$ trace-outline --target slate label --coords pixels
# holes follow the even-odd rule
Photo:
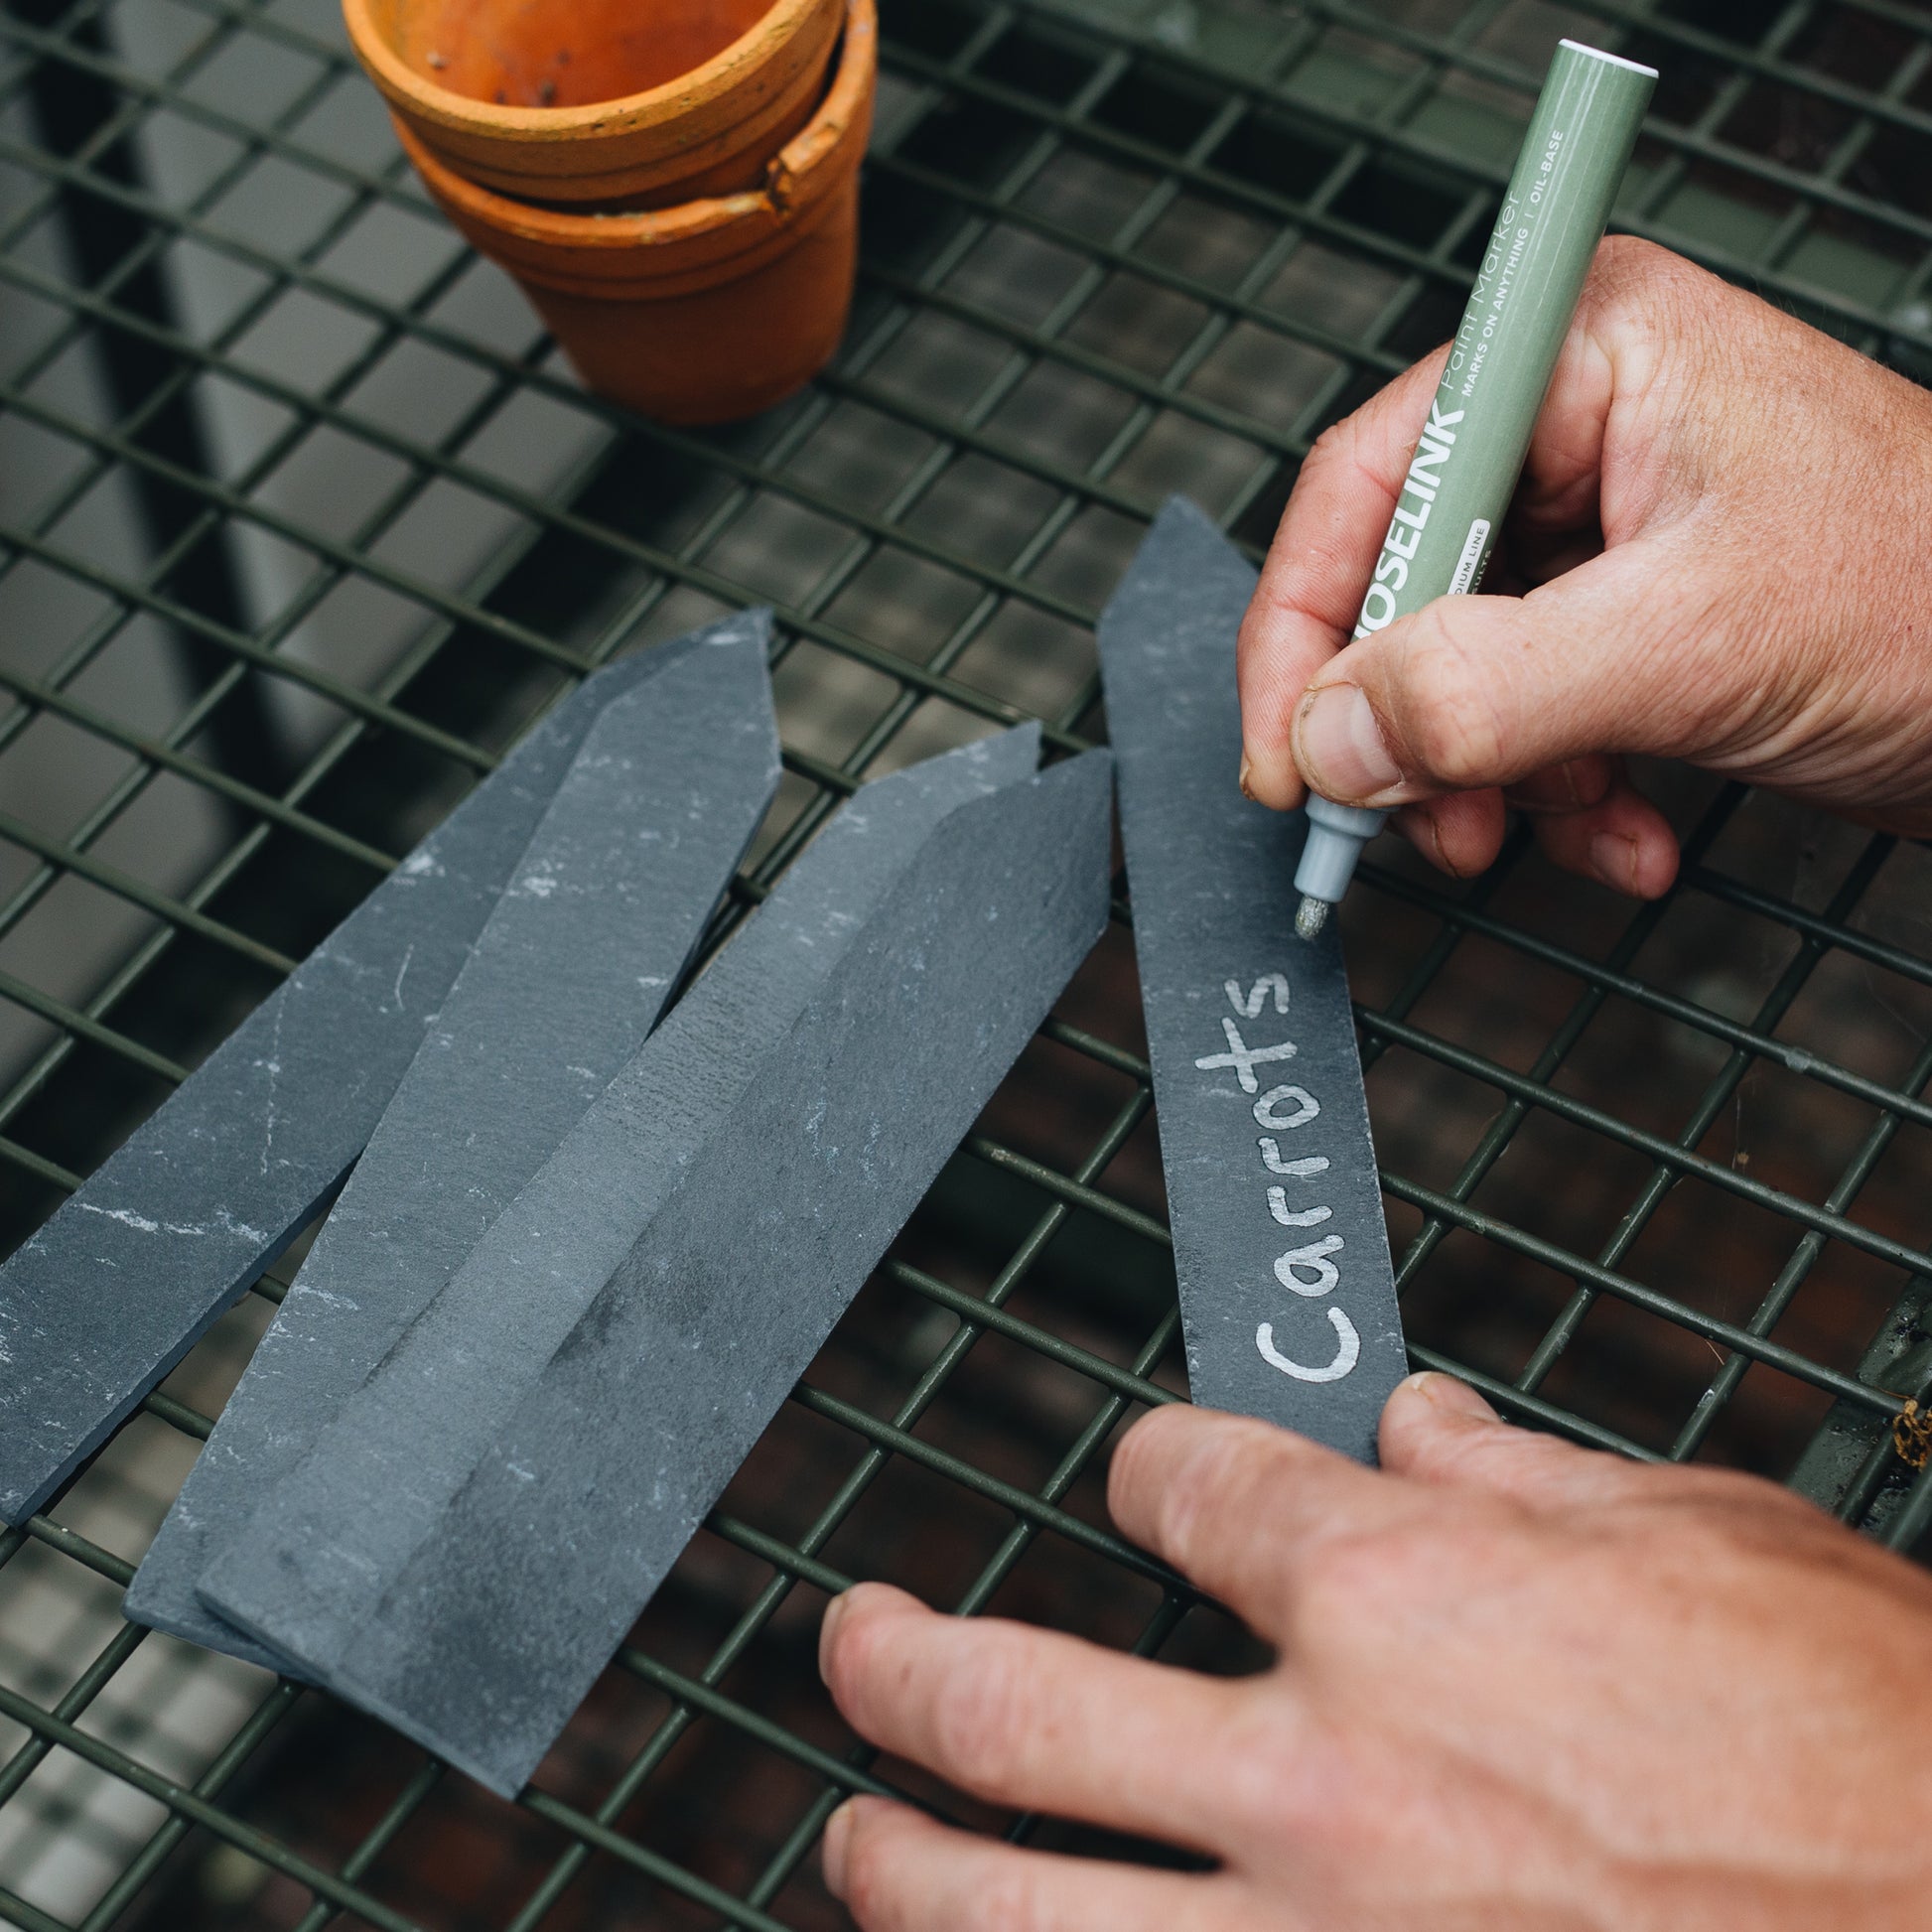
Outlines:
[[[105,1439],[312,1217],[362,1151],[582,743],[608,705],[656,674],[680,647],[672,645],[608,666],[541,721],[507,759],[261,1005],[0,1269],[0,1523],[24,1523]]]
[[[1157,520],[1100,621],[1100,655],[1118,776],[1122,831],[1191,1390],[1196,1402],[1277,1422],[1365,1460],[1373,1460],[1380,1406],[1407,1369],[1343,959],[1332,924],[1311,943],[1296,937],[1294,874],[1307,830],[1303,815],[1273,812],[1241,796],[1236,779],[1242,737],[1234,651],[1256,574],[1199,510],[1176,500]]]
[[[259,1661],[288,1662],[210,1613],[198,1594],[202,1571],[253,1518],[287,1519],[290,1475],[512,1199],[639,1047],[768,804],[780,763],[767,669],[768,617],[747,612],[650,654],[647,675],[600,708],[529,838],[503,862],[504,885],[345,1185],[148,1553],[125,1601],[131,1619]],[[387,1470],[384,1499],[414,1465],[402,1456]],[[334,1545],[304,1553],[318,1569],[341,1562]]]

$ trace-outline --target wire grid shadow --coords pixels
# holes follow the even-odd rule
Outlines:
[[[713,937],[720,942],[858,781],[1030,716],[1059,754],[1104,737],[1092,621],[1161,497],[1186,490],[1258,556],[1313,436],[1450,331],[1550,48],[1567,33],[1661,67],[1665,77],[1617,216],[1914,375],[1932,368],[1932,13],[1920,5],[1495,0],[887,0],[859,304],[839,361],[804,397],[751,426],[701,435],[647,426],[583,394],[505,279],[467,253],[420,196],[325,0],[18,0],[0,20],[0,1204],[9,1247],[30,1230],[565,689],[603,659],[755,600],[774,602],[786,781]],[[1136,1409],[1185,1393],[1125,900],[1122,912],[517,1806],[507,1807],[329,1699],[123,1624],[118,1596],[302,1253],[280,1261],[44,1516],[0,1538],[0,1918],[22,1927],[392,1928],[838,1925],[811,1852],[845,1793],[905,1789],[982,1828],[1091,1849],[1094,1835],[986,1813],[856,1747],[815,1685],[813,1641],[827,1591],[882,1576],[951,1609],[1013,1613],[1210,1670],[1251,1668],[1250,1642],[1110,1531],[1102,1491],[1108,1444]],[[1412,1354],[1469,1377],[1512,1416],[1629,1455],[1717,1460],[1783,1478],[1903,1549],[1918,1544],[1932,1493],[1892,1448],[1902,1401],[1932,1394],[1932,1262],[1923,1207],[1932,1005],[1927,855],[1731,786],[1647,772],[1686,840],[1679,887],[1640,909],[1552,872],[1519,836],[1483,880],[1451,887],[1385,841],[1343,913]]]

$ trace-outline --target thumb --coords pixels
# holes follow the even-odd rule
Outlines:
[[[1489,785],[1506,785],[1588,753],[1629,751],[1679,756],[1694,751],[1706,731],[1711,681],[1690,675],[1682,646],[1696,629],[1672,610],[1662,543],[1638,542],[1599,556],[1520,599],[1497,596],[1445,597],[1344,649],[1321,669],[1297,708],[1292,744],[1297,766],[1312,789],[1341,803],[1392,806]]]
[[[1610,1454],[1582,1448],[1506,1424],[1477,1392],[1449,1375],[1428,1372],[1409,1376],[1389,1397],[1380,1420],[1379,1449],[1383,1469],[1437,1486],[1479,1490],[1510,1498],[1537,1510],[1565,1508],[1606,1500],[1625,1492],[1637,1471]]]

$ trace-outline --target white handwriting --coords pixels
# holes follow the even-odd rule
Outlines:
[[[1245,1000],[1241,994],[1238,980],[1230,979],[1223,984],[1230,1004],[1241,1017],[1252,1021],[1259,1017],[1272,989],[1275,1012],[1284,1015],[1289,1011],[1290,994],[1287,980],[1282,974],[1276,973],[1258,976]]]
[[[1327,1294],[1334,1288],[1339,1278],[1338,1270],[1326,1257],[1344,1247],[1340,1236],[1327,1235],[1309,1245],[1291,1250],[1277,1258],[1273,1270],[1281,1284],[1299,1296],[1314,1298]],[[1302,1279],[1301,1270],[1308,1270],[1313,1279],[1310,1281]]]
[[[1304,1129],[1321,1115],[1320,1103],[1306,1087],[1288,1082],[1262,1091],[1256,1067],[1296,1057],[1295,1042],[1249,1047],[1237,1022],[1257,1022],[1271,1004],[1280,1016],[1290,1011],[1290,988],[1286,975],[1271,973],[1254,976],[1244,994],[1242,980],[1230,976],[1222,985],[1233,1016],[1220,1018],[1227,1050],[1198,1057],[1194,1063],[1202,1073],[1233,1069],[1243,1094],[1253,1096],[1252,1114],[1257,1126],[1270,1131],[1257,1140],[1261,1163],[1267,1173],[1307,1183],[1329,1172],[1331,1163],[1324,1154],[1284,1159],[1278,1136]],[[1256,1330],[1257,1351],[1272,1367],[1302,1383],[1337,1382],[1353,1371],[1360,1354],[1360,1336],[1345,1312],[1331,1306],[1324,1311],[1336,1336],[1336,1351],[1330,1363],[1312,1366],[1293,1360],[1275,1346],[1273,1325],[1263,1321]],[[1340,1282],[1339,1268],[1330,1257],[1342,1253],[1343,1237],[1330,1232],[1281,1254],[1273,1263],[1276,1281],[1298,1298],[1314,1299],[1328,1295]],[[1274,1224],[1299,1230],[1312,1229],[1333,1220],[1332,1206],[1318,1201],[1291,1206],[1288,1187],[1274,1183],[1264,1188],[1266,1206]]]
[[[1270,1089],[1256,1101],[1252,1111],[1258,1125],[1280,1132],[1300,1128],[1317,1117],[1320,1110],[1312,1095],[1299,1085],[1282,1085]],[[1288,1117],[1279,1117],[1274,1110],[1284,1102],[1293,1099],[1298,1110]]]
[[[1325,1367],[1314,1368],[1297,1362],[1281,1353],[1274,1345],[1272,1324],[1264,1322],[1257,1327],[1256,1339],[1259,1351],[1270,1364],[1298,1381],[1316,1384],[1341,1380],[1353,1370],[1359,1357],[1360,1345],[1358,1333],[1346,1314],[1331,1306],[1326,1312],[1338,1338],[1335,1358]]]
[[[1301,1210],[1291,1210],[1287,1203],[1286,1188],[1277,1185],[1267,1188],[1267,1196],[1271,1215],[1279,1225],[1293,1227],[1308,1227],[1317,1225],[1331,1217],[1331,1209],[1323,1204]]]
[[[1258,1142],[1264,1166],[1272,1173],[1289,1175],[1299,1178],[1309,1178],[1329,1169],[1329,1160],[1323,1156],[1309,1157],[1286,1161],[1281,1159],[1279,1142],[1272,1137],[1263,1136]]]
[[[1270,1046],[1249,1048],[1233,1019],[1223,1018],[1222,1023],[1228,1048],[1227,1052],[1196,1058],[1196,1068],[1206,1071],[1233,1067],[1243,1093],[1254,1094],[1259,1090],[1259,1081],[1253,1070],[1256,1064],[1285,1060],[1295,1056],[1297,1049],[1293,1042],[1286,1041]]]

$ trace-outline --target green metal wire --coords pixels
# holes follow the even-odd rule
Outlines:
[[[742,877],[709,939],[721,944],[844,797],[937,716],[956,738],[1030,715],[988,650],[1017,621],[1045,625],[1063,691],[1041,722],[1055,752],[1092,742],[1101,692],[1084,645],[1109,574],[1068,566],[1102,530],[1108,566],[1163,493],[1147,455],[1165,435],[1214,439],[1216,511],[1252,556],[1313,438],[1448,327],[1501,186],[1512,136],[1540,76],[1513,5],[1473,0],[1446,27],[1404,5],[1312,0],[1271,18],[1202,4],[1195,48],[1130,0],[886,0],[882,64],[896,106],[868,173],[874,220],[920,230],[916,247],[869,241],[851,341],[812,392],[755,435],[707,436],[638,423],[453,315],[470,259],[443,241],[398,156],[371,166],[336,151],[315,117],[362,80],[332,34],[262,0],[181,0],[191,30],[163,71],[146,72],[91,34],[113,8],[81,0],[54,16],[0,15],[0,105],[19,106],[52,70],[106,85],[114,111],[65,157],[0,129],[0,163],[24,185],[0,228],[0,289],[61,319],[0,368],[0,420],[60,446],[71,465],[33,511],[0,525],[0,594],[34,570],[89,592],[98,614],[35,667],[0,665],[0,761],[48,720],[125,762],[76,823],[0,811],[0,946],[72,882],[110,896],[150,921],[124,961],[82,996],[0,963],[0,999],[51,1031],[0,1097],[0,1172],[43,1202],[76,1180],[56,1123],[102,1067],[140,1082],[149,1107],[209,1041],[156,1031],[150,1001],[188,947],[231,1000],[288,970],[289,946],[251,922],[263,861],[296,850],[367,888],[406,846],[404,807],[377,825],[343,802],[378,751],[439,797],[493,766],[506,732],[632,636],[685,609],[776,601],[778,680],[846,666],[881,695],[834,752],[787,714],[788,821]],[[1870,1449],[1846,1509],[1908,1550],[1932,1527],[1932,1478],[1911,1476],[1885,1447],[1903,1396],[1849,1368],[1870,1336],[1793,1326],[1833,1268],[1932,1275],[1932,1235],[1871,1204],[1875,1186],[1932,1123],[1932,1049],[1891,1070],[1803,1037],[1821,974],[1845,965],[1932,989],[1932,959],[1857,922],[1897,851],[1868,839],[1815,908],[1768,889],[1729,858],[1744,795],[1726,787],[1696,818],[1677,891],[1594,944],[1526,917],[1527,841],[1466,892],[1377,864],[1352,914],[1413,935],[1398,984],[1357,1008],[1375,1105],[1437,1080],[1481,1097],[1444,1129],[1425,1173],[1385,1163],[1417,1363],[1465,1374],[1513,1417],[1636,1458],[1684,1458],[1722,1449],[1746,1388],[1866,1418]],[[1152,1101],[1129,1008],[1042,1029],[1088,1123],[1047,1144],[988,1117],[937,1191],[977,1219],[937,1249],[895,1254],[847,1325],[897,1392],[875,1404],[814,1372],[780,1419],[843,1447],[812,1507],[763,1519],[734,1498],[703,1536],[761,1579],[676,1657],[633,1639],[612,1669],[656,1702],[594,1797],[535,1788],[520,1801],[544,1847],[490,1922],[536,1932],[601,1882],[643,1886],[682,1922],[773,1927],[811,1916],[809,1857],[830,1807],[851,1790],[892,1791],[867,1754],[805,1733],[759,1690],[781,1631],[884,1555],[868,1535],[894,1479],[919,1482],[979,1526],[951,1605],[965,1615],[1095,1565],[1138,1606],[1128,1643],[1154,1656],[1213,1611],[1097,1518],[1089,1484],[1120,1425],[1137,1407],[1175,1399],[1176,1327],[1166,1226],[1142,1185]],[[1705,5],[1578,0],[1609,45],[1701,80],[1650,124],[1620,219],[1913,370],[1932,349],[1932,214],[1872,188],[1881,155],[1926,157],[1932,20],[1888,0],[1795,0],[1740,29]],[[167,1775],[103,1716],[157,1639],[117,1626],[47,1697],[0,1685],[0,1712],[23,1735],[0,1764],[0,1826],[58,1765],[79,1763],[156,1801],[165,1817],[74,1924],[133,1926],[200,1848],[222,1844],[301,1895],[300,1927],[425,1924],[402,1882],[418,1836],[463,1783],[411,1752],[376,1814],[321,1859],[256,1821],[286,1739],[314,1721],[320,1699],[280,1685],[190,1779]],[[724,1819],[758,1848],[731,1882],[652,1823],[682,1753],[711,1738],[811,1788],[783,1819]],[[1760,1067],[1857,1116],[1845,1159],[1803,1183],[1724,1159],[1711,1138]],[[1745,1309],[1723,1311],[1644,1258],[1683,1189],[1769,1227],[1775,1256]],[[1712,1054],[1663,1127],[1597,1102],[1580,1068],[1605,1030],[1669,1027]],[[335,722],[274,786],[225,770],[208,727],[251,683],[321,698]],[[113,837],[165,780],[217,805],[232,833],[200,879],[176,891],[121,857]],[[1605,1230],[1526,1212],[1508,1186],[1514,1164],[1556,1129],[1635,1180]],[[1667,946],[1685,916],[1750,921],[1786,947],[1746,1018],[1686,982]],[[1657,1337],[1712,1349],[1663,1422],[1625,1423],[1610,1372],[1590,1351],[1610,1307]],[[193,642],[219,663],[160,728],[117,714],[98,674],[141,623]],[[272,617],[238,625],[178,594],[183,559],[251,531],[297,560]],[[344,587],[365,587],[415,614],[416,633],[375,677],[309,661],[290,647]],[[212,377],[275,413],[247,463],[215,478],[157,445],[154,426]],[[508,531],[477,575],[454,589],[414,569],[393,538],[441,490],[490,505]],[[384,458],[390,471],[340,528],[277,505],[270,482],[323,435]],[[75,1528],[66,1501],[0,1541],[0,1631],[15,1579],[60,1572],[117,1589],[131,1562]],[[1508,1350],[1439,1314],[1473,1242],[1491,1273],[1529,1267],[1558,1282]],[[139,479],[188,506],[176,535],[153,553],[98,555],[72,526],[90,491]],[[476,455],[477,438],[521,400],[570,415],[588,441],[556,481],[538,487]],[[188,248],[238,271],[248,291],[206,333],[132,305],[138,276]],[[323,381],[279,373],[244,352],[252,331],[300,299],[366,331]],[[472,396],[433,437],[384,417],[362,386],[404,352],[471,372]],[[102,158],[165,115],[225,147],[191,196],[116,178]],[[84,288],[27,244],[77,201],[135,218],[140,241]],[[90,412],[52,379],[67,359],[121,340],[165,357],[167,374],[121,414]],[[1467,992],[1472,948],[1558,988],[1531,1050],[1500,1043]],[[225,224],[224,201],[272,167],[336,199],[286,250]],[[823,527],[809,586],[768,601],[732,560],[777,505]],[[921,571],[956,602],[911,644],[870,631],[858,594],[885,564]],[[522,714],[478,730],[424,697],[480,651],[532,680]],[[371,292],[339,253],[376,215],[417,228],[433,253],[406,299]],[[1287,410],[1247,409],[1205,378],[1244,333],[1304,370]],[[1369,315],[1347,323],[1276,291],[1305,248],[1358,267]],[[521,594],[519,576],[567,556],[614,594],[566,631]],[[968,468],[1031,508],[1002,549],[935,510]],[[1015,418],[1041,381],[1106,398],[1105,428],[1089,448]],[[829,483],[813,462],[854,422],[896,439],[882,489]],[[273,112],[224,104],[208,76],[252,48],[298,69]],[[1096,321],[1123,288],[1185,317],[1156,353],[1123,349]],[[980,346],[972,380],[929,392],[894,372],[939,327]],[[1747,145],[1739,110],[1766,94],[1818,127],[1809,164]],[[993,242],[1049,254],[1066,273],[1035,302],[970,272]],[[684,520],[616,513],[623,470],[691,479]],[[983,1390],[1016,1360],[1065,1393],[1048,1418],[989,1408]],[[1826,65],[1827,36],[1857,30],[1892,50],[1877,87]],[[1075,1307],[1067,1258],[1097,1243],[1132,1291]],[[1173,240],[1218,220],[1250,237],[1237,269],[1220,274]],[[160,1390],[137,1426],[205,1440],[210,1417]],[[857,1330],[891,1316],[946,1330],[913,1359]],[[0,1863],[0,1915],[38,1932],[69,1926],[12,1885]],[[1109,184],[1104,217],[1066,189],[1089,177]],[[292,1262],[255,1286],[276,1302]]]

